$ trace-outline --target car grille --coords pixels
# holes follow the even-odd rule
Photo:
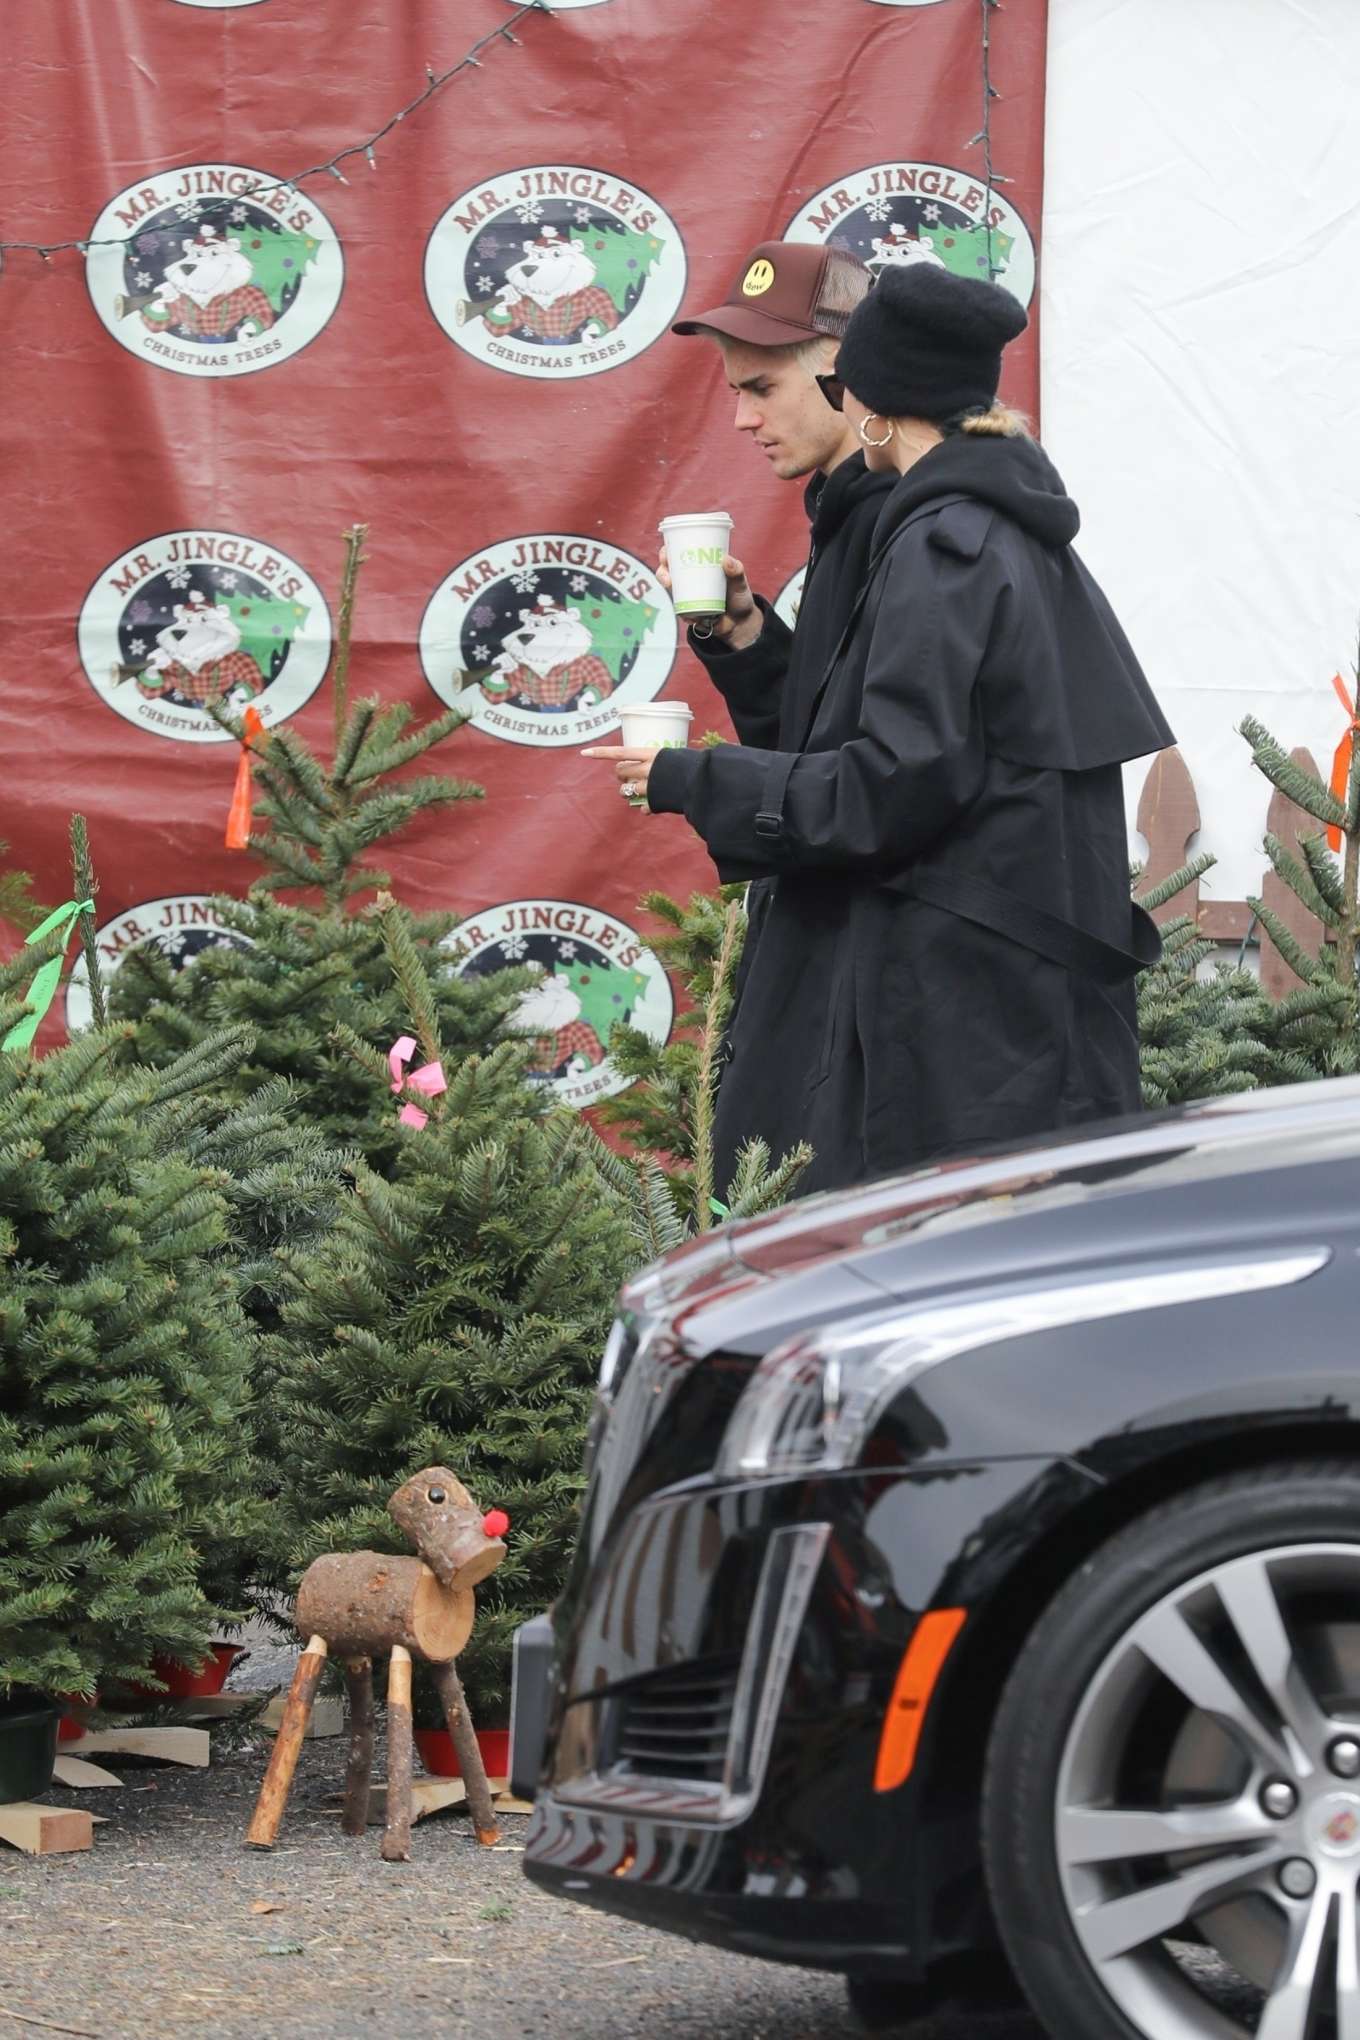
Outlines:
[[[738,1676],[737,1659],[692,1663],[674,1671],[653,1675],[618,1695],[613,1760],[645,1776],[721,1783],[725,1772]]]

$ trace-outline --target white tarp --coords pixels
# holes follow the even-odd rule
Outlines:
[[[1330,681],[1338,669],[1352,690],[1360,600],[1360,167],[1355,140],[1360,84],[1360,0],[1051,0],[1042,280],[1042,434],[1084,516],[1078,548],[1111,597],[1174,727],[1197,790],[1203,826],[1196,846],[1219,857],[1205,890],[1227,900],[1258,888],[1268,789],[1234,728],[1248,712],[1263,720],[1287,747],[1309,746],[1326,776],[1346,721]],[[1147,769],[1142,764],[1129,771],[1130,814]]]

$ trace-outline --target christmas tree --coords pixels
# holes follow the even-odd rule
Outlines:
[[[225,1028],[160,1072],[126,1064],[129,1028],[99,1025],[69,1047],[35,1059],[26,1045],[70,934],[69,918],[0,970],[0,1253],[6,1276],[0,1303],[0,1691],[91,1692],[108,1680],[151,1680],[153,1654],[197,1663],[215,1630],[239,1617],[272,1525],[249,1441],[256,1332],[242,1305],[242,1288],[259,1277],[238,1246],[266,1189],[256,1170],[281,1135],[276,1113],[257,1101],[254,1126],[225,1122],[211,1100],[249,1049],[249,1037]],[[93,894],[82,824],[76,832],[77,920]],[[103,1012],[96,974],[92,1002]]]
[[[1161,960],[1138,975],[1137,990],[1143,1100],[1147,1106],[1159,1108],[1293,1080],[1312,1072],[1294,1063],[1276,1047],[1276,1010],[1261,988],[1259,979],[1240,963],[1204,969],[1214,955],[1214,945],[1200,936],[1193,917],[1183,914],[1163,923]],[[1199,856],[1153,888],[1135,896],[1150,910],[1163,906],[1215,865],[1208,854]]]
[[[584,251],[593,266],[595,284],[604,289],[621,314],[628,313],[641,295],[647,276],[663,254],[666,243],[656,235],[641,233],[619,220],[597,212],[587,225],[573,225],[569,238]]]
[[[111,1071],[108,1043],[93,1036],[27,1070],[0,1056],[0,1141],[12,1160],[0,1172],[0,1248],[9,1266],[0,1314],[5,1386],[0,1411],[0,1686],[89,1693],[105,1678],[147,1679],[154,1652],[197,1662],[216,1628],[242,1613],[242,1599],[219,1582],[240,1582],[268,1528],[253,1492],[248,1443],[251,1339],[226,1260],[227,1209],[216,1170],[156,1150],[147,1128],[161,1097],[155,1077]],[[84,1233],[72,1237],[65,1213],[81,1211]]]
[[[407,913],[385,900],[368,922],[387,957],[417,1051],[403,1099],[425,1123],[400,1125],[386,1059],[351,1028],[340,1029],[340,1046],[397,1130],[398,1150],[385,1178],[360,1160],[333,1239],[320,1251],[283,1251],[288,1290],[280,1327],[268,1340],[269,1398],[286,1485],[281,1501],[293,1576],[324,1550],[408,1548],[384,1510],[387,1497],[418,1465],[449,1464],[483,1505],[504,1507],[511,1519],[509,1557],[479,1591],[478,1627],[459,1667],[479,1719],[505,1715],[511,1632],[556,1593],[574,1532],[584,1431],[601,1351],[618,1288],[640,1259],[628,1206],[595,1134],[572,1113],[545,1113],[522,1078],[532,1045],[514,1040],[450,1063],[440,1032],[440,972]],[[438,1064],[446,1089],[418,1075]]]
[[[1360,762],[1349,735],[1338,749],[1330,784],[1291,757],[1260,722],[1248,716],[1239,728],[1262,775],[1320,827],[1300,836],[1298,856],[1271,832],[1263,841],[1273,871],[1319,926],[1317,946],[1307,947],[1263,898],[1248,898],[1254,916],[1301,982],[1279,1000],[1268,998],[1255,975],[1241,965],[1204,968],[1213,952],[1186,916],[1164,925],[1162,961],[1138,979],[1144,1096],[1148,1104],[1163,1105],[1234,1091],[1313,1080],[1360,1070],[1360,1003],[1357,999],[1357,939],[1360,935]],[[1161,905],[1214,862],[1202,857],[1147,896],[1144,904]]]
[[[358,909],[363,895],[386,887],[390,874],[368,862],[373,848],[433,815],[481,797],[481,788],[449,776],[404,777],[405,770],[454,733],[467,718],[453,709],[416,728],[407,705],[348,698],[348,667],[364,529],[347,533],[334,682],[333,755],[325,761],[286,726],[255,738],[251,756],[259,817],[246,848],[264,867],[245,900],[218,899],[220,923],[241,941],[212,945],[179,971],[150,943],[130,952],[111,988],[114,1011],[135,1025],[138,1057],[159,1067],[226,1025],[248,1026],[256,1045],[231,1078],[231,1097],[246,1103],[268,1084],[287,1083],[299,1122],[318,1130],[335,1146],[356,1150],[381,1174],[393,1167],[402,1144],[396,1120],[350,1057],[336,1046],[335,1029],[343,1026],[383,1053],[405,1029],[404,1013],[375,923]],[[457,924],[454,913],[434,913],[415,919],[411,938],[431,966],[440,1033],[450,1065],[498,1039],[530,978],[522,971],[459,979],[439,947]],[[216,718],[242,741],[244,726],[218,708]]]
[[[1249,906],[1301,983],[1274,1006],[1274,1044],[1281,1056],[1303,1076],[1320,1077],[1354,1073],[1360,1066],[1360,1014],[1357,1010],[1357,943],[1360,938],[1360,753],[1349,733],[1338,752],[1331,786],[1289,756],[1265,727],[1250,716],[1239,726],[1260,772],[1291,801],[1320,824],[1317,832],[1300,836],[1301,861],[1273,833],[1266,836],[1264,845],[1274,873],[1320,923],[1321,937],[1314,952],[1304,946],[1263,899],[1249,898]],[[1276,1081],[1298,1080],[1287,1073]]]
[[[12,869],[0,869],[0,923],[22,934],[27,934],[43,918],[45,910],[32,898],[29,874]],[[0,839],[0,859],[4,856],[9,846]]]

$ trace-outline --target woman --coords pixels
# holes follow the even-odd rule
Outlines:
[[[706,843],[724,880],[773,874],[777,882],[736,1019],[717,1112],[718,1180],[726,1183],[739,1145],[759,1135],[776,1155],[805,1138],[817,1153],[802,1188],[819,1190],[1139,1107],[1133,972],[1157,954],[1156,930],[1130,902],[1121,764],[1174,741],[1108,603],[1070,546],[1080,519],[1050,461],[996,397],[1003,347],[1026,326],[1025,312],[1007,291],[924,264],[889,270],[852,317],[826,392],[855,424],[870,466],[899,474],[878,521],[868,580],[794,750],[607,751],[654,812],[682,812]]]

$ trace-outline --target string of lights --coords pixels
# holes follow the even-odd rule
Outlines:
[[[461,73],[481,68],[482,53],[495,43],[506,43],[520,47],[520,39],[512,31],[530,15],[552,15],[548,0],[524,0],[507,19],[478,40],[457,62],[438,73],[427,63],[425,87],[407,104],[394,113],[372,135],[344,146],[325,161],[251,189],[252,201],[274,191],[294,189],[308,178],[328,174],[346,185],[350,182],[339,166],[362,156],[371,170],[377,169],[376,148],[405,120],[420,109]],[[47,264],[57,253],[74,250],[84,256],[94,246],[126,246],[132,235],[91,239],[87,237],[52,241],[0,240],[0,269],[9,254],[19,252],[35,253]]]
[[[1002,0],[980,0],[981,28],[982,127],[970,140],[968,147],[981,146],[983,151],[988,272],[991,280],[996,281],[998,267],[993,256],[992,194],[995,186],[1010,183],[1011,179],[994,170],[992,151],[991,112],[993,102],[1001,97],[991,80],[991,18],[994,11],[999,11]]]

